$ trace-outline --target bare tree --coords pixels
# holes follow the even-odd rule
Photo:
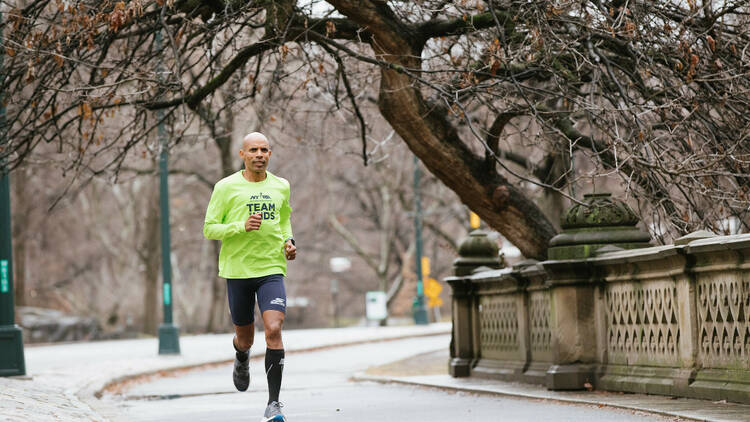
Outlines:
[[[145,185],[137,195],[142,197],[143,201],[137,201],[135,197],[130,198],[137,207],[135,211],[140,214],[135,221],[135,238],[138,243],[136,251],[142,269],[144,286],[143,293],[143,332],[154,334],[157,330],[160,312],[159,289],[159,281],[161,280],[160,227],[159,192],[159,181],[155,173],[151,177],[145,178],[141,182]]]
[[[39,0],[8,12],[4,33],[6,65],[2,88],[8,95],[7,139],[1,152],[15,166],[41,143],[56,144],[69,169],[96,174],[119,168],[132,149],[146,140],[158,122],[150,111],[164,109],[178,143],[191,124],[186,109],[199,110],[236,72],[246,72],[238,92],[252,97],[264,82],[295,97],[311,85],[332,98],[337,107],[347,106],[359,130],[363,160],[368,163],[367,122],[360,109],[367,86],[380,81],[376,99],[380,113],[431,172],[528,257],[542,258],[556,229],[531,198],[542,188],[564,195],[583,178],[617,174],[622,180],[624,194],[636,196],[649,223],[664,225],[670,235],[678,235],[734,215],[747,229],[750,162],[748,84],[749,6],[745,0],[694,1],[552,1],[402,2],[337,0],[300,3],[294,1],[208,2],[131,2]],[[588,157],[595,166],[589,174],[579,172],[572,164],[575,155]],[[507,141],[514,130],[527,150],[519,156]],[[283,101],[271,106],[283,110],[291,103]],[[118,113],[128,118],[113,122]]]
[[[330,189],[340,196],[346,198],[349,206],[329,215],[330,226],[346,243],[354,254],[362,260],[377,280],[377,289],[387,292],[387,303],[390,308],[406,283],[405,274],[413,273],[415,265],[414,191],[413,178],[414,167],[411,154],[389,136],[378,144],[379,156],[367,169],[353,169],[349,166],[340,164],[332,169]],[[423,224],[426,229],[422,235],[427,245],[446,244],[447,253],[442,248],[424,252],[426,256],[432,256],[434,261],[451,263],[456,247],[454,238],[464,216],[462,207],[456,207],[455,195],[429,175],[421,179],[420,189],[424,208]],[[434,274],[444,274],[447,267],[438,265]]]
[[[333,229],[367,265],[374,273],[378,281],[379,290],[388,292],[389,301],[397,294],[402,284],[401,264],[404,257],[404,245],[413,250],[412,242],[405,238],[397,213],[399,204],[394,196],[394,191],[402,182],[403,171],[390,171],[391,180],[385,180],[383,172],[377,170],[380,165],[376,165],[373,172],[362,175],[364,180],[352,180],[339,173],[339,179],[346,188],[338,190],[351,198],[357,205],[353,216],[339,216],[331,214],[328,219]],[[346,226],[356,226],[361,233],[363,220],[368,222],[374,233],[378,238],[375,242],[361,240]],[[373,244],[378,246],[374,252],[366,245]],[[346,222],[339,221],[341,217],[346,218]],[[395,260],[398,265],[393,269]]]
[[[26,282],[28,278],[27,267],[27,259],[30,240],[30,229],[33,227],[31,223],[35,217],[32,211],[31,190],[29,184],[28,169],[22,168],[17,171],[13,180],[14,196],[16,200],[13,204],[15,209],[13,223],[12,235],[15,240],[14,245],[14,301],[17,306],[24,306],[27,304],[26,295]]]

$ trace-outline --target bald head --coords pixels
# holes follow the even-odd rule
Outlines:
[[[239,154],[245,164],[246,174],[246,178],[251,181],[261,181],[265,179],[266,170],[271,154],[270,144],[265,136],[257,131],[244,136],[242,146]]]
[[[259,132],[253,132],[248,134],[243,138],[243,142],[242,149],[246,149],[250,144],[257,142],[265,142],[270,148],[270,143],[265,135]]]

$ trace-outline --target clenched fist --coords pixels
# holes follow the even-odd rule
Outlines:
[[[287,240],[284,246],[286,258],[288,260],[294,260],[296,257],[296,247],[292,242],[291,240]]]
[[[245,228],[246,232],[249,232],[253,230],[257,230],[260,228],[262,220],[260,212],[249,216],[245,223]]]

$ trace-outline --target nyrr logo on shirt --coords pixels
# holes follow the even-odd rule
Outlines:
[[[250,198],[251,202],[253,200],[258,200],[263,199],[268,200],[272,199],[270,195],[265,194],[261,192],[256,195],[252,195]]]
[[[282,298],[278,297],[270,301],[270,304],[274,305],[285,306],[285,300]]]

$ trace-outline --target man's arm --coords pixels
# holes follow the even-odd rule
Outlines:
[[[286,240],[284,246],[286,258],[293,261],[296,257],[296,247],[294,243],[291,222],[291,212],[292,210],[289,204],[289,190],[287,190],[280,212],[280,228],[282,233],[282,237]]]
[[[238,222],[224,223],[224,219],[226,212],[224,205],[224,196],[220,186],[215,186],[210,199],[206,213],[203,230],[204,236],[208,239],[223,240],[234,235],[242,233],[246,231],[245,222]]]
[[[289,191],[287,190],[284,200],[281,207],[280,214],[280,227],[283,239],[287,240],[293,238],[291,223],[291,214],[292,210],[289,204]]]

